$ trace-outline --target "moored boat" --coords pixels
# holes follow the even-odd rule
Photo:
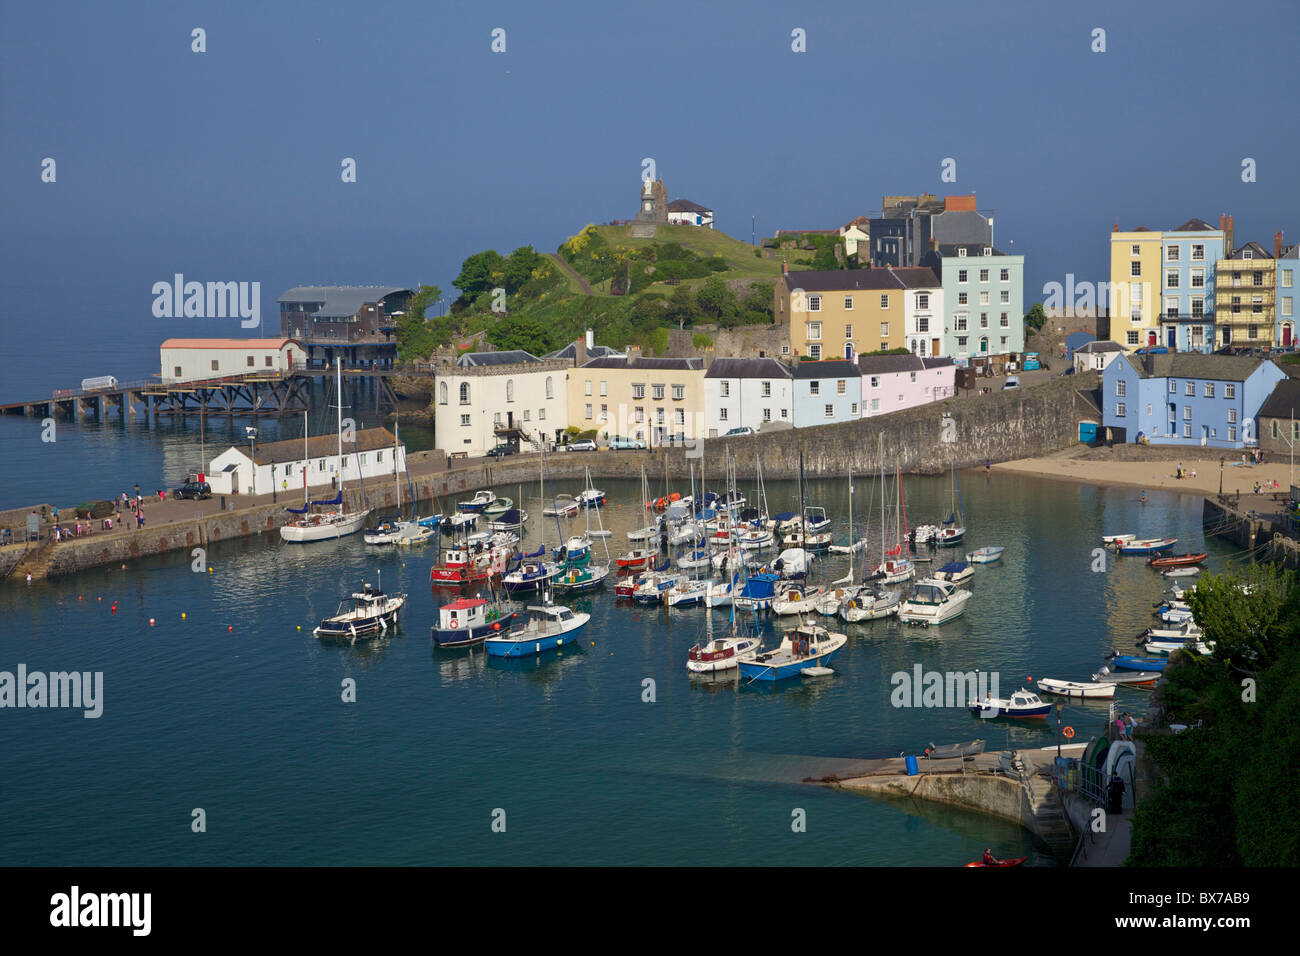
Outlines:
[[[840,606],[840,617],[847,622],[854,623],[867,620],[876,620],[898,614],[902,601],[902,594],[900,590],[881,587],[865,586]]]
[[[1209,553],[1201,552],[1199,553],[1185,553],[1177,555],[1169,555],[1150,557],[1147,562],[1150,567],[1161,569],[1199,565],[1207,559]]]
[[[1159,678],[1158,674],[1140,671],[1114,672],[1104,666],[1099,672],[1092,674],[1093,682],[1102,682],[1113,683],[1118,685],[1147,688],[1155,685]]]
[[[438,647],[447,648],[469,647],[482,643],[487,637],[504,629],[508,630],[517,620],[517,614],[506,614],[496,605],[482,598],[462,598],[442,606],[439,610],[439,622],[430,628],[430,636]]]
[[[398,614],[406,599],[406,594],[387,594],[363,582],[363,588],[340,603],[335,615],[323,620],[312,632],[319,638],[348,638],[353,641],[387,631],[389,627],[396,627]]]
[[[989,719],[1001,717],[1020,719],[1035,719],[1046,718],[1051,711],[1052,705],[1041,700],[1037,695],[1023,688],[1006,699],[987,697],[983,700],[972,700],[968,706],[972,713],[982,718]]]
[[[547,604],[539,606],[528,606],[527,611],[529,616],[526,622],[518,624],[509,630],[495,633],[483,642],[489,656],[515,658],[538,654],[561,647],[566,643],[577,643],[573,635],[590,621],[590,615],[584,612],[576,612],[565,606]]]
[[[1119,544],[1119,550],[1121,555],[1145,555],[1154,554],[1170,550],[1177,542],[1178,538],[1135,539],[1137,538]]]
[[[777,681],[800,676],[803,670],[810,667],[826,667],[847,642],[846,635],[834,632],[815,624],[802,624],[783,635],[780,645],[775,650],[757,653],[752,660],[739,662],[741,676],[751,681]]]
[[[718,638],[703,644],[696,643],[688,652],[687,669],[693,673],[713,673],[737,669],[741,661],[752,660],[761,647],[761,640],[754,634],[747,634]]]
[[[942,566],[933,572],[932,577],[938,580],[945,581],[957,585],[973,578],[975,574],[973,564],[966,562],[951,562]]]
[[[911,596],[904,601],[898,612],[900,620],[912,624],[927,626],[935,626],[954,620],[962,615],[972,592],[961,589],[946,581],[930,578],[919,581]]]
[[[479,490],[471,498],[457,503],[457,508],[461,513],[472,514],[482,513],[498,497],[490,490]]]
[[[1114,654],[1110,659],[1113,665],[1123,670],[1133,671],[1154,672],[1162,672],[1168,662],[1168,658],[1158,658],[1142,657],[1131,655],[1122,655]]]
[[[1069,698],[1088,699],[1102,699],[1113,698],[1115,691],[1115,682],[1098,682],[1092,683],[1050,679],[1040,679],[1036,682],[1040,691]]]
[[[972,552],[967,553],[966,557],[968,562],[972,564],[987,564],[992,563],[1000,559],[1005,549],[1000,546],[989,546],[982,547]]]

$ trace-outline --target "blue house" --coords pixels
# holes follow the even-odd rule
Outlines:
[[[845,360],[801,361],[792,369],[793,383],[793,424],[798,428],[861,419],[862,374],[856,362]]]
[[[1193,219],[1163,234],[1162,249],[1160,344],[1172,351],[1209,353],[1214,351],[1216,341],[1214,308],[1215,264],[1224,257],[1225,223],[1218,229],[1200,219]]]
[[[1119,356],[1102,373],[1102,421],[1112,440],[1131,443],[1141,441],[1153,444],[1241,448],[1258,443],[1256,417],[1278,381],[1287,377],[1273,362],[1256,358],[1190,353]]]

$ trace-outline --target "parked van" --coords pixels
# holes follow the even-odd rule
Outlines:
[[[114,389],[118,387],[118,381],[113,375],[85,378],[81,384],[82,391],[88,391]]]

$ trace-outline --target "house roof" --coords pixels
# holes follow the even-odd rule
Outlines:
[[[249,338],[245,339],[227,338],[168,338],[161,343],[160,349],[246,349],[250,348],[269,349],[280,349],[289,344],[300,345],[295,340],[287,338]]]
[[[941,257],[959,258],[959,250],[965,248],[967,257],[982,256],[984,248],[990,248],[992,256],[1004,256],[1009,255],[988,243],[939,243],[936,248]]]
[[[808,380],[812,379],[860,376],[861,372],[856,362],[840,359],[838,360],[810,361],[801,362],[792,369],[792,378]]]
[[[625,356],[625,354],[611,347],[602,345],[594,345],[586,350],[589,359],[611,357],[615,358]],[[570,342],[562,348],[547,354],[543,358],[550,359],[562,359],[575,360],[577,356],[577,342]]]
[[[788,379],[792,377],[789,367],[771,358],[748,359],[744,358],[716,358],[708,367],[705,374],[705,379],[735,378],[746,379]]]
[[[254,462],[259,465],[300,461],[304,459],[304,443],[300,438],[256,444]],[[355,442],[343,441],[343,451],[345,456],[349,454],[394,447],[394,434],[385,427],[368,428],[355,431]],[[338,455],[338,437],[334,432],[307,438],[306,459],[324,458]]]
[[[344,318],[353,316],[365,305],[378,303],[388,296],[400,292],[413,294],[412,290],[401,287],[373,286],[308,286],[292,288],[277,299],[278,303],[303,304],[324,303],[312,314],[318,318]]]
[[[1203,220],[1198,218],[1193,218],[1169,231],[1178,232],[1207,231],[1218,231],[1215,227]]]
[[[676,199],[668,203],[668,212],[712,213],[712,210],[699,204],[687,199]]]
[[[456,364],[461,367],[478,366],[496,366],[510,364],[535,363],[540,361],[537,357],[524,350],[506,350],[502,351],[480,352],[467,353],[458,357]]]
[[[1248,248],[1252,253],[1252,259],[1273,259],[1272,254],[1256,241],[1249,241],[1243,245],[1234,249],[1228,257],[1230,259],[1245,259],[1244,253]]]
[[[789,290],[798,288],[808,292],[844,291],[862,290],[867,291],[884,291],[909,288],[940,288],[941,284],[931,268],[924,267],[906,267],[902,268],[882,268],[791,272],[781,276]]]
[[[1124,347],[1111,340],[1089,340],[1085,344],[1072,348],[1075,353],[1087,353],[1120,352],[1124,351]]]
[[[580,368],[595,368],[661,370],[702,370],[702,358],[667,358],[645,357],[638,358],[616,357],[591,359]]]
[[[874,355],[860,356],[857,361],[858,368],[862,374],[870,375],[923,370],[925,365],[919,356],[910,353],[906,354]]]
[[[931,357],[920,359],[926,369],[930,369],[946,367],[956,365],[952,357]]]
[[[1283,418],[1290,418],[1294,415],[1300,417],[1300,379],[1289,377],[1278,382],[1269,397],[1265,400],[1258,413],[1258,417]]]
[[[1147,356],[1133,355],[1128,356],[1129,361],[1142,378],[1181,378],[1220,381],[1242,382],[1249,378],[1266,360],[1260,358],[1247,356],[1208,355],[1191,352]],[[1151,371],[1147,369],[1146,359],[1150,359]]]

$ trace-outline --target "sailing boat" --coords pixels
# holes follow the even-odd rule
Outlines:
[[[953,547],[961,543],[966,531],[964,509],[964,504],[961,500],[960,495],[959,481],[957,476],[954,459],[952,467],[951,499],[952,509],[935,538],[939,546],[948,547]],[[960,512],[960,522],[957,516]]]
[[[849,487],[850,545],[841,549],[842,553],[846,552],[849,556],[849,569],[845,576],[832,582],[832,589],[822,596],[816,606],[817,612],[825,616],[835,616],[839,614],[841,606],[856,595],[862,587],[854,583],[854,571],[853,556],[859,545],[865,546],[865,537],[859,540],[856,536],[856,508],[854,502],[854,485],[851,467],[848,474]],[[834,551],[838,546],[831,546]]]
[[[895,543],[893,547],[886,550],[887,527],[888,522],[885,498],[885,482],[882,435],[880,452],[881,466],[881,498],[882,508],[881,563],[866,577],[866,581],[877,581],[883,584],[899,583],[915,576],[915,567],[905,553],[903,546],[904,535],[902,529],[901,500],[902,493],[901,478],[901,467],[898,468],[896,486]]]
[[[663,600],[668,607],[680,607],[704,604],[709,590],[709,582],[699,578],[696,574],[697,569],[711,564],[711,559],[706,540],[702,552],[698,550],[693,558],[688,559],[684,556],[678,559],[678,567],[691,570],[692,576],[688,578],[679,578],[664,595]],[[690,469],[691,499],[694,503],[696,491],[693,462]]]
[[[288,542],[307,542],[334,539],[355,533],[361,529],[369,513],[369,509],[350,511],[343,509],[343,478],[341,358],[336,358],[338,403],[338,472],[339,488],[335,498],[326,500],[311,501],[301,509],[287,509],[300,517],[280,528],[281,538]],[[338,510],[313,513],[309,511],[312,506],[330,507],[335,506]],[[361,467],[358,460],[358,474]]]
[[[612,564],[610,559],[607,540],[604,535],[598,535],[606,550],[606,561],[604,565],[594,565],[590,563],[591,554],[590,549],[591,543],[587,534],[581,540],[585,545],[585,550],[580,554],[575,553],[574,549],[567,546],[561,549],[567,556],[566,562],[561,574],[552,581],[553,588],[558,591],[573,592],[581,592],[593,590],[602,586],[610,572]],[[600,507],[585,509],[588,535],[591,512],[595,512],[599,524],[603,525]],[[592,484],[589,466],[585,475],[588,488]]]
[[[771,610],[777,615],[801,614],[814,609],[824,592],[822,585],[810,585],[791,582],[780,586],[771,604]],[[805,495],[804,460],[801,449],[799,470],[801,531],[799,532],[800,544],[793,546],[806,565],[810,549],[804,539],[804,534],[808,527],[808,511]],[[789,549],[791,538],[787,537],[786,542]],[[784,559],[784,554],[777,562],[782,563]],[[824,536],[829,540],[829,533]]]

